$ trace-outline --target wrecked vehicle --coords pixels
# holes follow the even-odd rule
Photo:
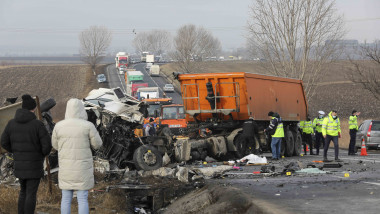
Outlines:
[[[307,113],[307,103],[304,92],[303,85],[301,80],[262,75],[240,72],[232,72],[228,73],[217,73],[185,74],[173,73],[174,77],[181,83],[181,93],[188,126],[187,133],[192,138],[199,139],[199,131],[203,129],[210,129],[213,135],[204,137],[202,140],[193,140],[192,147],[197,147],[197,149],[192,149],[192,156],[205,157],[206,154],[216,159],[222,160],[232,156],[236,158],[241,158],[252,152],[253,148],[250,147],[242,136],[242,128],[244,121],[253,116],[259,130],[263,130],[269,125],[268,112],[273,111],[279,113],[283,122],[285,135],[281,150],[281,155],[287,156],[300,155],[302,146],[302,140],[300,131],[297,125],[299,121],[306,119]],[[267,136],[263,131],[259,131],[258,136],[254,137],[258,142],[262,151],[270,151],[271,136]]]
[[[148,116],[147,106],[146,104],[124,94],[120,88],[108,89],[101,88],[91,91],[88,96],[83,101],[88,116],[88,120],[92,122],[96,127],[103,141],[103,146],[95,155],[99,157],[110,161],[111,166],[115,166],[120,169],[128,168],[136,168],[140,170],[152,170],[160,168],[163,162],[163,157],[165,153],[174,161],[189,161],[191,156],[182,154],[183,146],[183,140],[178,140],[174,139],[167,127],[157,130],[157,136],[139,137],[135,136],[134,131],[138,126],[143,124],[144,118]]]

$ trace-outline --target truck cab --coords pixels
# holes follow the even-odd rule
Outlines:
[[[172,103],[172,98],[154,98],[150,99],[144,99],[143,102],[149,106],[147,108],[148,114],[144,121],[144,124],[148,122],[149,120],[149,118],[155,118],[156,124],[158,121],[159,116],[160,118],[161,112],[161,107],[165,105],[171,105]]]
[[[185,113],[184,106],[179,104],[175,104],[171,105],[165,105],[161,107],[160,126],[163,125],[167,125],[171,131],[174,135],[179,135],[181,134],[183,129],[187,128],[186,116]]]

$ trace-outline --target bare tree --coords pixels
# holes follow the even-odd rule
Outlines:
[[[159,55],[160,55],[169,50],[170,50],[172,42],[171,36],[169,32],[164,30],[153,30],[149,32],[148,38],[148,42],[150,46],[150,49],[154,54]]]
[[[343,17],[337,14],[335,7],[335,1],[331,0],[254,0],[253,4],[250,8],[250,19],[248,22],[248,30],[249,32],[248,41],[251,52],[266,60],[265,67],[268,71],[274,75],[300,79],[304,81],[305,85],[305,92],[308,100],[314,95],[318,78],[322,73],[324,66],[328,63],[332,62],[341,53],[338,41],[345,35]]]
[[[373,44],[369,44],[365,43],[358,48],[357,53],[359,56],[359,60],[352,57],[348,57],[350,61],[353,66],[349,75],[349,79],[355,83],[358,83],[362,85],[364,89],[368,90],[377,100],[380,100],[380,41],[376,40]]]
[[[174,39],[174,45],[175,51],[171,54],[176,61],[177,66],[180,72],[189,73],[198,72],[204,69],[203,64],[199,63],[206,57],[210,57],[215,56],[219,53],[221,49],[221,45],[219,40],[215,37],[208,31],[202,27],[196,27],[195,25],[189,24],[181,27],[177,32],[177,34]]]
[[[137,34],[133,40],[133,46],[135,47],[136,51],[140,53],[141,54],[142,52],[149,51],[150,49],[150,45],[148,39],[149,34],[146,32],[141,32]]]
[[[103,59],[106,51],[110,45],[112,39],[112,35],[110,30],[103,26],[92,26],[87,29],[83,31],[79,34],[80,48],[81,60],[90,65],[93,71],[94,75],[96,75],[95,71],[96,67]]]
[[[133,41],[133,44],[136,50],[137,51],[141,53],[145,51],[148,51],[154,53],[152,54],[160,55],[165,52],[169,50],[170,50],[172,42],[171,36],[169,32],[164,30],[151,30],[153,31],[146,32],[142,32],[137,34]]]

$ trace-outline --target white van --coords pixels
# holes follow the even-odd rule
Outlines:
[[[149,72],[150,76],[159,76],[160,72],[160,68],[159,65],[152,65],[150,68]]]
[[[146,66],[146,70],[148,70],[149,72],[151,65],[152,67],[153,63],[147,63]]]

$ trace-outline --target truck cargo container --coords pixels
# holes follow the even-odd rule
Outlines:
[[[146,62],[146,58],[149,53],[150,52],[142,52],[141,57],[141,62]]]
[[[137,96],[138,100],[149,99],[155,98],[159,98],[159,88],[157,87],[147,87],[143,88],[138,88],[137,91]]]
[[[138,88],[141,88],[148,87],[148,83],[141,82],[137,82],[133,83],[133,81],[131,84],[127,84],[126,87],[126,94],[135,98],[137,98],[137,92]]]
[[[154,63],[155,62],[154,59],[154,55],[146,55],[146,62],[149,63]]]
[[[125,80],[127,84],[127,85],[132,83],[133,82],[143,82],[144,74],[140,71],[127,71],[125,74]]]
[[[266,135],[263,131],[269,124],[268,111],[278,112],[283,120],[285,136],[282,145],[282,154],[288,156],[299,155],[301,151],[302,138],[297,125],[300,120],[305,120],[307,115],[308,109],[303,87],[303,84],[301,80],[262,75],[240,72],[231,72],[229,73],[180,74],[174,74],[181,84],[181,91],[184,107],[189,128],[208,128],[221,139],[215,140],[210,140],[209,144],[213,145],[217,144],[222,150],[213,154],[216,158],[224,156],[232,152],[239,158],[249,153],[250,148],[247,147],[244,139],[241,135],[243,122],[251,116],[254,118],[260,130],[258,138],[262,150],[270,150],[270,145],[271,137]],[[218,145],[222,142],[223,145]]]

